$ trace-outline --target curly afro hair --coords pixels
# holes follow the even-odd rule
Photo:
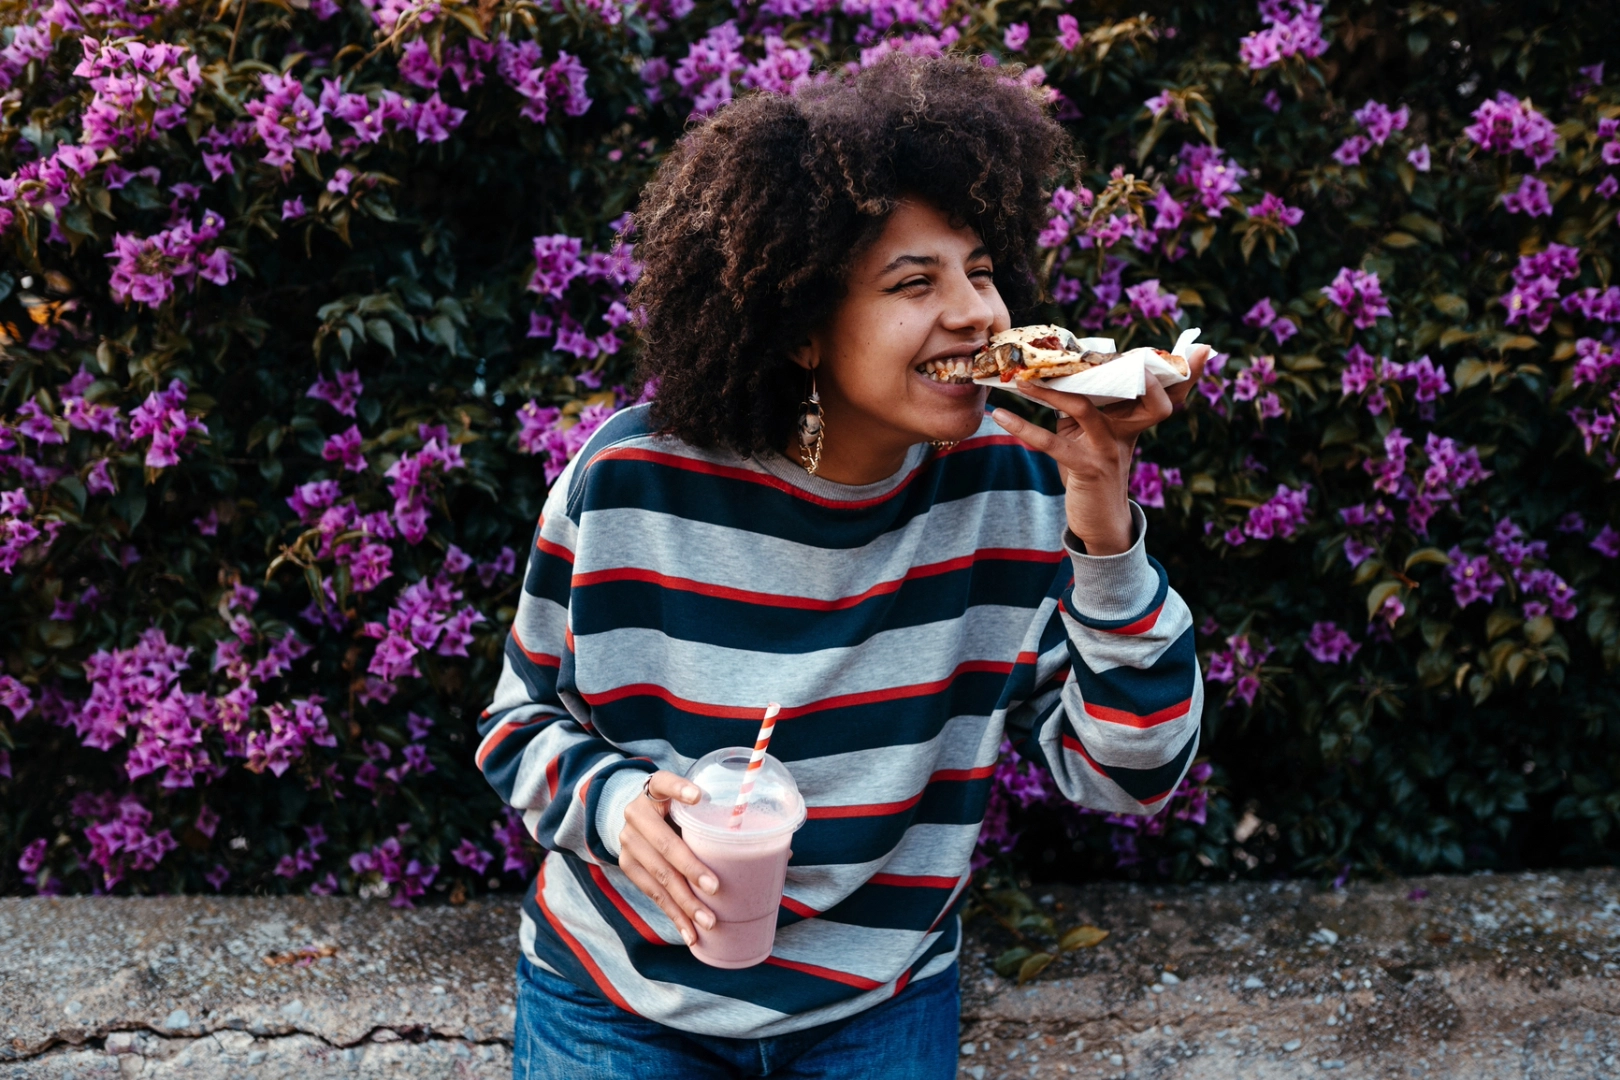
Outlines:
[[[1075,163],[1070,139],[1033,91],[967,58],[920,58],[895,54],[860,73],[807,89],[794,97],[759,94],[735,101],[686,134],[665,159],[634,216],[644,270],[631,299],[643,309],[642,376],[658,380],[652,419],[657,426],[695,446],[728,448],[744,455],[788,443],[805,380],[789,354],[831,316],[842,297],[849,268],[904,196],[920,197],[975,230],[992,254],[996,285],[1016,321],[1041,299],[1033,243],[1046,221],[1052,182]]]

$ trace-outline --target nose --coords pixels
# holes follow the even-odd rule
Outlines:
[[[979,336],[987,335],[995,314],[987,291],[979,287],[964,269],[959,269],[948,276],[941,320],[942,327],[955,332],[971,332]]]

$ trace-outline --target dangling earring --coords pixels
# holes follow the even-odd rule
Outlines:
[[[958,445],[959,440],[955,441],[934,440],[930,440],[930,445],[937,451],[943,452],[951,449]]]
[[[809,475],[815,475],[819,467],[824,443],[824,414],[815,384],[814,368],[810,368],[810,396],[801,405],[798,421],[799,440],[801,449],[801,464]]]

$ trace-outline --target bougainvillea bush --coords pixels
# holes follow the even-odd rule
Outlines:
[[[1008,750],[997,776],[980,861],[1018,859],[1040,873],[1323,875],[1613,861],[1620,848],[1620,515],[1612,508],[1620,405],[1620,288],[1611,282],[1620,178],[1620,72],[1604,73],[1597,5],[1299,3],[1138,5],[867,0],[263,0],[0,0],[0,891],[339,891],[413,901],[518,885],[536,851],[472,766],[476,718],[491,694],[533,524],[548,486],[601,420],[634,399],[636,194],[686,122],[743,93],[785,93],[894,51],[975,53],[1052,101],[1090,161],[1054,195],[1045,248],[1051,319],[1133,343],[1164,342],[1191,324],[1221,351],[1184,415],[1144,442],[1133,485],[1160,556],[1194,609],[1210,693],[1203,757],[1161,817],[1113,817],[1058,807],[1047,776]]]

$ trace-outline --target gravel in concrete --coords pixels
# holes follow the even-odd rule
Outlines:
[[[1043,890],[1042,904],[1062,927],[1089,923],[1111,931],[1102,945],[1063,955],[1028,986],[995,975],[990,964],[1015,939],[987,918],[973,920],[964,951],[961,1075],[976,1080],[1069,1076],[1134,1080],[1269,1080],[1286,1077],[1605,1078],[1620,1077],[1620,871],[1418,879],[1332,891],[1300,883],[1163,888],[1108,884]],[[503,1078],[509,1076],[517,903],[507,900],[405,911],[354,899],[148,898],[0,899],[0,1080],[136,1077],[172,1080],[242,1076],[318,1080],[330,1077]]]

